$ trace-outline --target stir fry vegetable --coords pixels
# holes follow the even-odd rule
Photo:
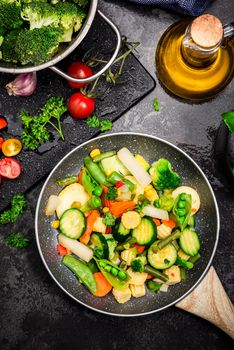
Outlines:
[[[97,147],[84,158],[84,164],[77,175],[70,175],[56,181],[56,185],[64,187],[60,193],[50,196],[46,208],[46,215],[50,215],[53,219],[52,224],[54,231],[59,230],[57,251],[63,256],[62,263],[84,284],[94,297],[103,297],[111,292],[118,303],[125,303],[133,297],[137,298],[145,296],[147,288],[151,293],[166,292],[169,286],[186,281],[186,271],[196,268],[196,264],[200,257],[200,241],[195,218],[196,214],[200,207],[200,197],[196,190],[188,186],[178,186],[182,180],[178,174],[172,170],[172,164],[166,159],[162,158],[150,164],[140,155],[134,155],[126,147],[118,151],[108,150],[102,153]]]

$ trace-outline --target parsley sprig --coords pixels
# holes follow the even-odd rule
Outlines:
[[[24,195],[22,194],[17,194],[13,196],[11,203],[11,209],[7,210],[6,210],[1,214],[0,215],[0,223],[2,224],[6,224],[11,223],[16,221],[19,216],[23,213],[26,207],[26,200]]]
[[[63,133],[61,123],[61,118],[63,114],[67,111],[67,106],[62,98],[58,97],[50,97],[41,109],[41,114],[38,116],[31,116],[25,111],[21,111],[20,115],[22,120],[22,124],[23,130],[21,137],[22,141],[27,148],[32,150],[36,150],[41,144],[51,139],[51,134],[47,128],[50,124],[59,134],[63,141],[65,140]]]
[[[110,200],[115,200],[118,196],[118,192],[116,188],[114,187],[109,187],[109,188],[106,194],[105,195],[105,199]]]
[[[12,233],[7,236],[4,241],[6,245],[17,248],[22,249],[28,247],[30,240],[23,235],[22,233],[18,232],[16,233]]]
[[[88,118],[86,122],[89,127],[92,128],[99,128],[101,132],[102,131],[107,131],[111,129],[113,125],[113,123],[109,120],[100,120],[100,118],[95,115],[93,115]]]

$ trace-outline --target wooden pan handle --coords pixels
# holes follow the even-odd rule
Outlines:
[[[183,300],[176,304],[177,307],[201,317],[209,321],[214,324],[225,332],[231,337],[234,338],[234,307],[231,301],[225,291],[215,270],[212,265],[207,274],[200,284],[186,297]]]

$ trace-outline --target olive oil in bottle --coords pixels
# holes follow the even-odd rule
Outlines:
[[[169,27],[162,36],[158,44],[156,52],[156,68],[159,79],[168,92],[187,100],[200,102],[213,97],[223,90],[227,84],[231,81],[234,75],[234,27],[233,23],[223,27],[219,19],[209,14],[197,17],[192,23],[184,20],[178,22]]]

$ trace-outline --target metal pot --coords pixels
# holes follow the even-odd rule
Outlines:
[[[140,316],[162,310],[174,304],[178,307],[198,315],[212,322],[234,337],[234,326],[231,320],[234,315],[231,303],[224,291],[214,269],[210,267],[217,245],[219,233],[219,212],[215,197],[211,187],[204,174],[195,162],[185,153],[175,146],[166,141],[152,136],[127,132],[101,136],[84,143],[77,147],[62,159],[50,174],[43,187],[38,200],[35,223],[37,245],[44,264],[50,275],[62,290],[75,300],[91,309],[110,315],[121,316]],[[118,304],[110,294],[103,298],[98,298],[91,295],[84,286],[80,285],[72,273],[61,264],[61,258],[56,251],[57,237],[44,213],[46,203],[51,194],[58,194],[59,189],[55,184],[56,180],[72,173],[76,174],[83,165],[83,159],[93,148],[99,148],[103,151],[118,149],[124,146],[136,154],[142,154],[151,163],[160,157],[164,157],[171,161],[175,169],[181,175],[184,184],[190,185],[197,190],[201,197],[201,207],[197,219],[196,227],[201,239],[201,258],[193,270],[188,272],[186,281],[170,287],[167,293],[149,293],[141,298],[133,298],[125,304]]]
[[[98,0],[91,0],[88,13],[85,21],[81,29],[71,42],[67,46],[66,48],[60,48],[55,56],[49,61],[40,65],[34,66],[29,64],[24,66],[17,66],[16,64],[8,62],[0,62],[0,72],[16,74],[33,72],[41,70],[47,68],[49,68],[66,79],[76,82],[81,83],[86,82],[88,83],[94,80],[100,76],[109,68],[116,58],[120,48],[121,44],[121,35],[119,30],[113,22],[104,15],[101,11],[97,9]],[[57,67],[55,65],[71,53],[81,42],[84,39],[90,28],[94,19],[96,12],[100,13],[99,14],[111,28],[116,33],[117,39],[116,47],[110,59],[106,65],[102,69],[92,76],[87,78],[82,79],[74,78],[62,71]]]

